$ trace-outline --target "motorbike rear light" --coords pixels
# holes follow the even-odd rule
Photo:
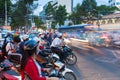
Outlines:
[[[44,46],[39,46],[39,49],[42,50],[44,49]]]

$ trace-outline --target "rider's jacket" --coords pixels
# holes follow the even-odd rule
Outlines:
[[[51,47],[59,47],[63,46],[63,42],[62,39],[60,39],[56,37],[53,41],[51,45]]]
[[[42,69],[44,68],[41,68],[31,56],[30,58],[29,56],[28,61],[24,68],[21,72],[21,74],[22,80],[25,80],[25,76],[24,72],[26,72],[30,78],[32,80],[46,80],[46,78],[42,76],[41,72],[45,71]],[[38,66],[39,66],[39,67],[38,68]],[[39,70],[38,71],[38,69],[39,69]]]

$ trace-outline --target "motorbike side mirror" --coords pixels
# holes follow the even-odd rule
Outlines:
[[[10,62],[11,62],[15,64],[20,64],[22,57],[22,55],[17,53],[12,53],[14,54],[9,54],[9,58]]]

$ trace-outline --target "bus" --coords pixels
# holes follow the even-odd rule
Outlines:
[[[90,24],[80,24],[78,25],[64,26],[59,27],[58,30],[59,32],[63,33],[67,33],[67,34],[69,38],[73,38],[81,40],[86,40],[88,38],[89,34],[90,31],[94,31],[97,30],[98,27]]]

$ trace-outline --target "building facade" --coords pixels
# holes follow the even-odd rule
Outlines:
[[[95,25],[99,28],[99,27],[104,30],[120,30],[120,13],[115,13],[113,14],[105,15],[100,18],[102,19],[98,19],[90,21],[89,23]]]
[[[114,6],[118,7],[119,9],[120,7],[120,0],[109,0],[108,4],[109,2],[109,6],[113,7]]]

